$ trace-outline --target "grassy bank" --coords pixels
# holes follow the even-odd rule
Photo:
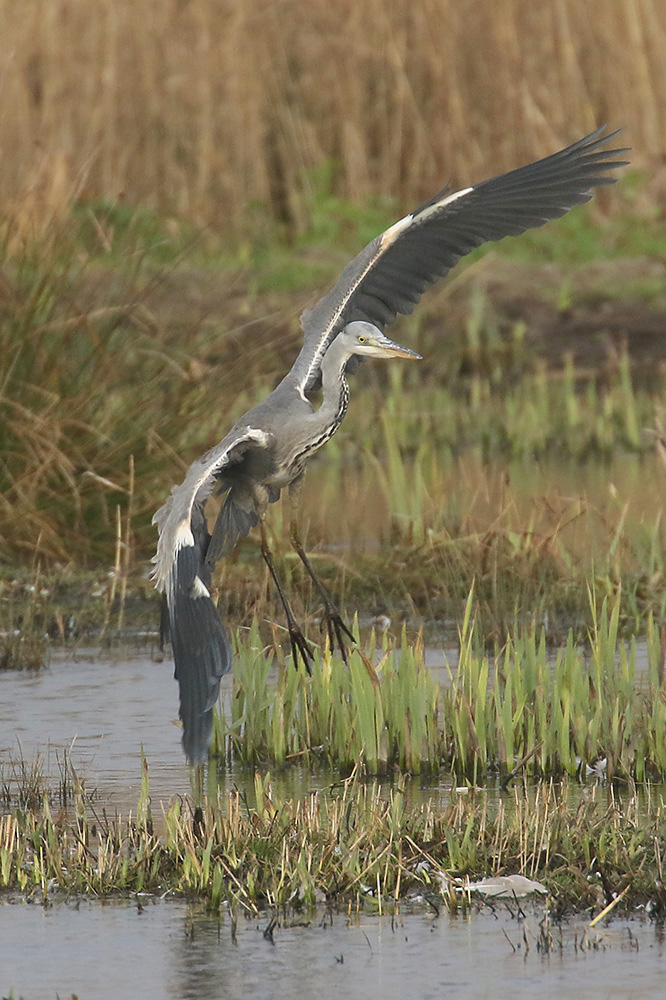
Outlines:
[[[630,787],[622,794],[594,789],[585,797],[572,799],[565,786],[519,787],[492,805],[483,791],[468,795],[452,793],[450,806],[439,811],[429,803],[415,809],[405,808],[404,789],[399,782],[387,796],[360,779],[358,769],[351,779],[298,801],[274,801],[269,777],[256,775],[253,806],[237,791],[209,796],[203,809],[192,814],[186,803],[171,803],[160,817],[152,818],[147,777],[135,818],[110,820],[87,801],[80,787],[75,788],[69,810],[58,810],[46,794],[38,811],[14,810],[0,819],[0,886],[4,892],[17,893],[46,903],[73,892],[103,896],[141,892],[206,898],[213,910],[228,902],[233,913],[271,907],[309,908],[320,902],[382,912],[416,896],[437,910],[466,908],[470,900],[460,890],[470,878],[519,872],[544,884],[551,894],[551,911],[558,917],[587,908],[599,911],[623,892],[621,913],[643,904],[654,915],[663,914],[665,904],[662,875],[663,803],[650,793],[639,799]]]

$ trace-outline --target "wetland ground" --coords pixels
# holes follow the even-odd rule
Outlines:
[[[354,384],[349,418],[309,473],[305,499],[306,535],[320,571],[349,614],[359,613],[362,641],[349,673],[322,651],[314,684],[299,678],[286,663],[278,610],[252,537],[221,568],[216,582],[221,614],[238,630],[236,678],[225,686],[203,811],[180,752],[171,664],[157,649],[158,602],[145,572],[154,543],[150,516],[188,461],[220,437],[235,415],[269,388],[294,356],[304,288],[330,280],[365,222],[334,231],[329,255],[306,239],[287,247],[277,238],[231,255],[220,244],[118,206],[94,206],[32,245],[5,250],[0,327],[3,355],[12,359],[3,387],[0,630],[1,920],[27,943],[15,951],[7,988],[19,995],[105,994],[98,970],[59,961],[73,951],[78,919],[112,951],[144,929],[151,960],[135,970],[136,982],[162,968],[164,941],[181,957],[174,995],[209,995],[221,974],[251,997],[292,968],[294,996],[300,988],[293,956],[309,949],[324,991],[364,992],[380,976],[386,996],[416,962],[423,973],[422,996],[465,987],[499,996],[506,983],[469,978],[495,953],[512,995],[557,995],[590,971],[609,996],[646,993],[662,971],[664,716],[664,403],[665,396],[663,252],[656,223],[558,224],[551,240],[530,242],[529,261],[499,249],[458,274],[399,333],[428,358],[418,374],[368,365]],[[517,871],[547,884],[551,896],[527,917],[461,907],[457,881]],[[319,638],[317,602],[288,549],[278,506],[271,518],[279,565],[313,640]],[[624,922],[584,930],[610,904]],[[47,948],[54,963],[33,968]]]

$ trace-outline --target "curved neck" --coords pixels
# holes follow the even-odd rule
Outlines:
[[[351,353],[335,339],[327,351],[321,366],[323,400],[321,405],[308,419],[308,440],[299,453],[299,457],[304,458],[315,452],[335,433],[346,413],[349,400],[349,389],[344,373],[345,365]]]
[[[317,412],[317,416],[321,419],[323,424],[330,421],[333,426],[331,433],[337,428],[344,417],[348,406],[349,398],[349,388],[345,375],[345,366],[351,355],[347,348],[341,345],[339,338],[336,338],[329,347],[323,359],[321,367],[322,381],[322,403]]]

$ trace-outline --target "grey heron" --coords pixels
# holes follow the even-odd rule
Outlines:
[[[345,655],[344,635],[353,638],[304,553],[298,530],[298,501],[307,460],[335,433],[347,411],[350,395],[345,371],[351,357],[418,358],[418,354],[389,340],[382,329],[398,315],[411,313],[427,286],[446,274],[465,254],[486,242],[521,233],[563,215],[574,206],[591,200],[593,188],[614,182],[612,171],[627,164],[620,156],[627,150],[607,147],[618,132],[606,133],[604,126],[554,154],[487,181],[452,193],[448,187],[375,238],[347,265],[335,286],[301,317],[305,340],[292,368],[267,398],[241,416],[222,440],[191,465],[185,477],[153,518],[160,532],[153,574],[156,587],[166,595],[170,634],[179,689],[184,751],[192,766],[206,762],[212,733],[212,710],[218,696],[221,677],[232,668],[230,640],[210,594],[211,575],[219,556],[260,524],[263,555],[283,601],[295,663],[299,654],[307,667],[311,653],[277,578],[263,524],[267,509],[288,486],[292,509],[292,543],[321,595],[331,643],[336,641]],[[214,490],[226,495],[211,535],[204,506]],[[310,397],[320,389],[322,403],[315,409]]]

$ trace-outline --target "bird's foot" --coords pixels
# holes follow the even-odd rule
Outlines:
[[[321,621],[321,630],[325,628],[328,636],[330,648],[333,652],[336,646],[339,648],[344,664],[348,666],[348,653],[345,636],[355,645],[357,645],[357,640],[342,618],[336,607],[330,601],[326,601],[324,608],[324,614]]]
[[[302,631],[295,621],[291,621],[288,625],[288,629],[290,640],[294,665],[298,669],[299,656],[304,667],[308,674],[311,674],[311,664],[314,659],[314,655],[310,646]]]

